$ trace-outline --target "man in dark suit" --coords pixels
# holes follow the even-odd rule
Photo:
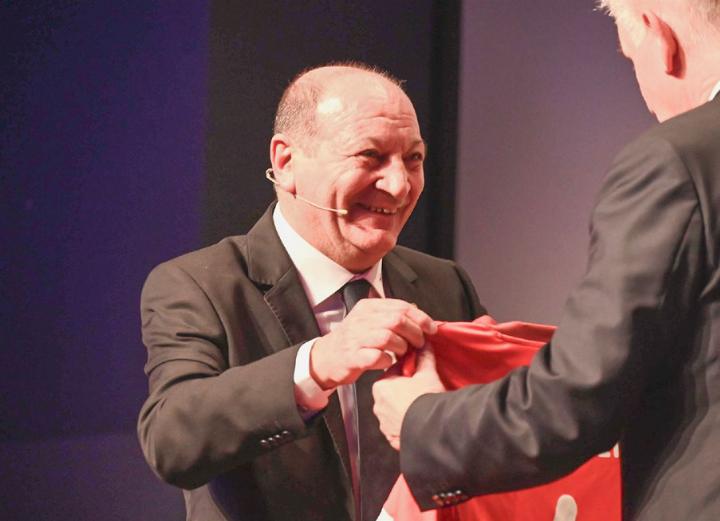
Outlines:
[[[436,329],[432,319],[468,320],[484,312],[465,273],[453,263],[396,246],[397,237],[422,192],[425,147],[412,104],[394,78],[360,64],[316,68],[299,76],[287,89],[279,105],[270,151],[272,167],[266,174],[275,185],[278,199],[246,236],[229,237],[215,245],[159,265],[149,276],[142,294],[143,340],[147,347],[150,394],[139,416],[138,433],[146,459],[161,478],[184,489],[189,520],[375,520],[399,471],[397,454],[385,443],[371,410],[370,384],[407,349],[423,346],[424,335]]]
[[[633,62],[643,98],[662,123],[626,146],[612,165],[592,215],[590,254],[586,276],[570,297],[553,341],[540,351],[528,368],[517,370],[496,383],[444,393],[435,375],[432,356],[426,355],[418,376],[375,383],[375,409],[388,440],[400,450],[401,468],[419,504],[425,509],[457,503],[471,496],[532,486],[560,477],[621,440],[623,516],[627,520],[720,520],[720,98],[720,3],[715,1],[617,0],[603,3],[616,18],[623,53]]]

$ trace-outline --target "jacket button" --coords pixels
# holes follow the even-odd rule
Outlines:
[[[263,439],[259,442],[261,446],[261,447],[265,448],[269,448],[270,444],[268,440],[267,439]]]

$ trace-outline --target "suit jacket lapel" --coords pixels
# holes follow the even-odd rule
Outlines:
[[[298,344],[319,336],[320,332],[312,309],[307,299],[298,273],[277,234],[272,217],[275,204],[272,204],[247,235],[247,248],[248,276],[259,286],[267,288],[264,298],[285,335],[287,346],[275,345],[270,348],[277,351],[288,346]],[[350,482],[350,460],[341,411],[336,393],[333,393],[328,406],[323,414],[323,420],[329,432],[336,451],[339,455],[349,484]]]
[[[279,323],[287,341],[287,346],[274,345],[270,347],[276,351],[288,346],[300,343],[320,335],[314,315],[303,289],[299,276],[277,234],[272,219],[273,203],[247,235],[247,249],[246,254],[249,278],[264,290],[264,299]]]
[[[389,291],[389,296],[417,304],[419,308],[424,308],[427,303],[426,296],[421,293],[416,286],[418,276],[414,270],[406,263],[393,251],[392,251],[383,258],[383,279],[385,284]]]

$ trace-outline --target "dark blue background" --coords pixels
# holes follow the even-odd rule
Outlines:
[[[300,69],[333,60],[360,59],[387,67],[407,81],[431,148],[437,137],[453,142],[454,133],[454,112],[431,119],[431,94],[453,106],[455,90],[442,94],[447,75],[432,74],[443,44],[457,40],[456,26],[443,20],[444,13],[457,11],[457,2],[418,1],[411,6],[403,0],[297,2],[281,0],[254,3],[225,1],[131,2],[36,0],[1,3],[0,12],[0,287],[0,370],[0,520],[44,519],[163,521],[184,518],[180,491],[161,483],[144,463],[135,434],[135,421],[148,387],[142,370],[146,355],[140,339],[139,296],[144,279],[153,265],[231,233],[243,233],[272,198],[272,189],[263,179],[274,108],[285,85]],[[437,227],[425,195],[404,242],[428,251],[432,246],[429,226]],[[431,195],[452,187],[452,168],[440,176],[442,157],[435,159]],[[440,244],[451,251],[452,226]],[[456,49],[442,51],[452,60]]]
[[[56,1],[3,2],[0,14],[0,45],[2,49],[0,161],[1,226],[0,289],[2,336],[0,414],[1,519],[182,519],[182,504],[178,492],[160,484],[143,463],[134,434],[134,423],[147,386],[142,370],[145,354],[139,335],[138,299],[142,282],[153,264],[199,245],[206,117],[209,14],[207,2],[68,2]]]
[[[6,439],[29,439],[116,431],[133,423],[139,404],[139,393],[126,391],[146,387],[140,367],[145,355],[139,340],[138,295],[148,269],[168,256],[193,248],[199,243],[199,195],[202,184],[206,101],[207,11],[202,2],[188,2],[173,9],[155,7],[146,2],[124,3],[122,8],[100,3],[23,2],[4,7],[2,48],[10,59],[3,81],[2,190],[10,216],[3,224],[3,300],[8,307],[3,321],[6,343],[2,353],[9,389],[2,394],[2,436]]]

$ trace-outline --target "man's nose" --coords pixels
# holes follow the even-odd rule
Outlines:
[[[408,178],[408,173],[404,163],[401,159],[400,161],[391,161],[385,168],[382,173],[382,177],[376,181],[376,188],[386,192],[398,200],[404,200],[410,189],[410,184]]]

